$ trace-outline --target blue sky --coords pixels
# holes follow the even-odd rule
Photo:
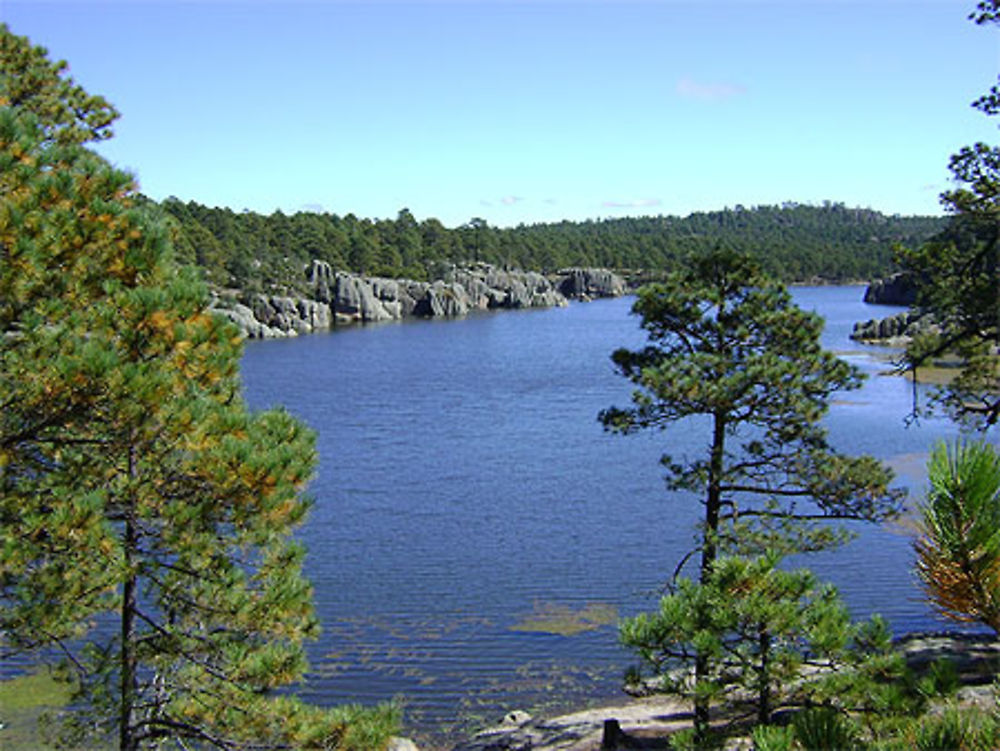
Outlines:
[[[435,216],[451,227],[479,216],[496,225],[654,214],[680,215],[732,206],[832,200],[899,214],[939,214],[938,194],[948,187],[947,156],[978,139],[996,143],[996,125],[968,105],[995,81],[1000,64],[999,30],[966,21],[972,0],[742,0],[550,1],[266,2],[258,0],[201,2],[0,0],[0,20],[70,64],[70,74],[90,92],[103,94],[122,111],[115,138],[98,148],[109,160],[136,173],[146,194],[263,212],[317,210],[368,217],[393,217],[405,206],[419,219]]]

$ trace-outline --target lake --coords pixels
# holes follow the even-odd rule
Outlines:
[[[702,452],[710,437],[688,429],[625,437],[604,433],[595,416],[604,407],[629,404],[630,385],[614,372],[609,355],[616,348],[645,342],[627,298],[572,304],[567,308],[482,314],[451,321],[421,321],[352,328],[293,339],[248,342],[242,366],[246,395],[252,407],[283,406],[319,431],[320,471],[308,490],[316,504],[300,535],[308,549],[307,569],[325,631],[310,649],[312,672],[304,697],[322,704],[403,700],[406,731],[429,746],[496,720],[507,710],[552,711],[620,697],[621,677],[634,658],[617,645],[613,617],[654,608],[659,590],[681,555],[691,547],[700,507],[693,497],[666,493],[658,460],[661,453]],[[905,425],[913,390],[908,380],[884,375],[889,350],[855,344],[847,337],[854,322],[895,311],[862,303],[863,287],[803,287],[792,290],[797,303],[826,317],[824,344],[870,375],[863,389],[838,396],[826,421],[834,444],[851,453],[871,453],[888,461],[914,496],[922,491],[928,447],[958,431],[942,418]],[[942,628],[922,601],[913,580],[909,537],[898,525],[872,529],[857,525],[858,538],[837,552],[806,557],[807,564],[838,585],[856,616],[882,612],[896,632]]]

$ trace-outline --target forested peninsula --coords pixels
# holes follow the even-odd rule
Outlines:
[[[285,336],[352,322],[376,322],[414,316],[457,316],[473,310],[554,306],[567,300],[622,294],[627,282],[649,281],[676,267],[680,259],[721,247],[752,256],[769,273],[786,282],[843,283],[887,275],[893,270],[893,247],[916,247],[943,229],[944,217],[905,217],[828,202],[818,206],[787,202],[779,206],[738,207],[683,216],[654,216],[497,228],[478,218],[450,230],[434,217],[419,221],[404,207],[394,219],[375,220],[313,212],[259,214],[168,198],[159,205],[173,221],[176,251],[181,262],[199,267],[216,293],[216,308],[252,337]]]

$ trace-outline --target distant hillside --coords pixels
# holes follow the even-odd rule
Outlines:
[[[866,279],[891,272],[893,244],[917,245],[943,228],[946,218],[887,216],[869,209],[854,209],[832,203],[816,206],[787,203],[781,206],[741,207],[680,217],[664,216],[531,225],[505,229],[491,227],[478,218],[451,230],[433,218],[418,222],[406,208],[391,220],[372,220],[326,213],[260,214],[205,206],[170,198],[160,205],[178,221],[177,246],[182,260],[202,266],[212,283],[246,289],[295,286],[303,282],[303,270],[314,259],[327,262],[335,269],[370,275],[425,280],[439,278],[450,264],[478,261],[546,273],[573,266],[610,268],[648,276],[663,272],[688,253],[721,245],[756,255],[768,270],[789,282],[817,279],[837,281]]]

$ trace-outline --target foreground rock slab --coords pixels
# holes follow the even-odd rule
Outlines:
[[[411,739],[397,736],[391,738],[386,751],[419,751],[418,747]]]
[[[613,749],[668,749],[670,734],[691,726],[692,716],[689,702],[658,693],[618,704],[594,708],[550,718],[535,718],[523,711],[510,712],[495,726],[482,731],[469,740],[454,747],[451,751],[609,751]],[[997,705],[991,682],[1000,667],[1000,643],[992,633],[928,633],[907,635],[896,643],[912,669],[920,672],[936,659],[946,657],[954,663],[962,686],[956,697],[961,705],[991,708]],[[749,739],[736,737],[725,748],[731,751],[750,748]],[[713,709],[713,714],[722,719],[734,715],[735,707]]]
[[[594,751],[602,748],[608,722],[613,720],[621,734],[617,737],[631,748],[667,748],[667,737],[672,733],[690,725],[691,717],[688,705],[672,697],[651,696],[616,705],[599,707],[550,718],[534,718],[523,712],[508,713],[498,725],[481,732],[468,741],[455,747],[453,751]]]

